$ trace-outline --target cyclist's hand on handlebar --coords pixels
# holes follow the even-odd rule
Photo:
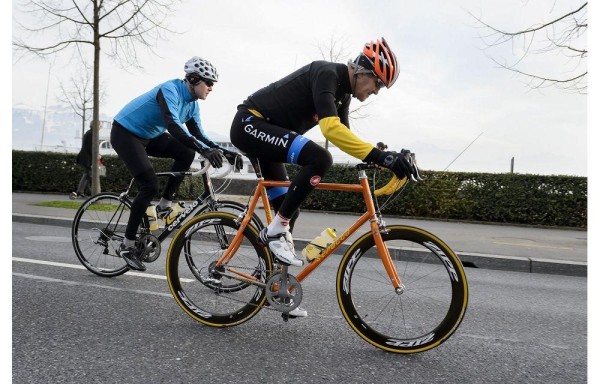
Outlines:
[[[239,172],[243,167],[243,161],[242,156],[238,153],[232,151],[224,150],[223,149],[224,156],[233,167],[234,168],[234,172]]]
[[[415,154],[403,148],[400,153],[393,151],[382,151],[376,159],[376,163],[391,170],[399,179],[406,177],[408,177],[414,181],[418,181],[422,180],[420,176],[416,161]]]
[[[221,168],[223,164],[222,155],[221,151],[219,149],[213,148],[207,148],[205,149],[199,149],[198,151],[202,156],[208,160],[211,165],[215,168]]]

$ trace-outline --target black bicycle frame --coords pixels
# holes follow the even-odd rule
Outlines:
[[[204,205],[208,205],[211,210],[215,210],[216,199],[210,197],[214,196],[214,191],[211,180],[206,173],[202,173],[202,180],[204,188],[204,192],[190,204],[186,208],[171,224],[165,226],[162,232],[156,238],[161,242],[177,229],[182,222],[191,215],[195,213],[196,210]],[[162,172],[156,173],[156,177],[177,176],[183,175],[186,176],[191,176],[192,172],[187,171],[185,172]],[[133,179],[125,195],[126,197],[134,183],[135,179]],[[204,166],[203,161],[200,165]]]

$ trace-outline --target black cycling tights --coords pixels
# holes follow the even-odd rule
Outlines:
[[[291,183],[289,189],[279,187],[269,188],[267,192],[276,211],[282,216],[291,219],[289,229],[293,229],[293,223],[298,215],[298,210],[302,202],[321,180],[332,164],[332,156],[328,151],[305,137],[287,129],[271,124],[264,119],[259,118],[242,108],[237,113],[232,124],[231,133],[231,143],[248,155],[257,158],[264,178],[268,180],[284,181],[288,179],[284,163],[299,164],[302,168]]]
[[[125,234],[127,239],[134,240],[139,226],[147,208],[158,191],[158,179],[148,156],[174,159],[175,161],[170,170],[174,172],[188,171],[194,159],[195,152],[167,133],[161,135],[153,139],[143,139],[129,132],[117,122],[113,122],[111,133],[111,144],[119,156],[124,162],[129,171],[136,180],[139,192],[133,200],[129,219]],[[168,200],[173,200],[177,189],[183,180],[183,176],[170,176],[162,196]]]

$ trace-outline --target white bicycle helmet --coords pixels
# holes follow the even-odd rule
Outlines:
[[[208,61],[199,57],[195,56],[189,60],[185,63],[184,68],[185,73],[188,80],[196,80],[194,75],[200,76],[200,78],[217,82],[218,80],[218,74],[216,68]],[[195,82],[200,81],[199,79]]]

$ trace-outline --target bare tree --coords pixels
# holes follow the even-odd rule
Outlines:
[[[60,83],[61,93],[58,99],[63,102],[69,104],[72,109],[81,119],[81,127],[82,141],[86,128],[86,122],[90,119],[90,115],[93,110],[93,80],[91,68],[83,60],[81,67],[70,79],[69,84]],[[105,90],[100,90],[100,104],[102,104],[106,96]]]
[[[349,57],[347,43],[348,38],[345,36],[339,37],[332,33],[328,43],[320,43],[316,46],[320,53],[321,59],[333,62],[340,62],[345,60]]]
[[[535,89],[553,86],[566,90],[583,94],[587,94],[587,52],[585,35],[587,30],[587,2],[575,7],[571,10],[547,22],[535,24],[517,31],[508,31],[492,26],[473,14],[469,13],[487,33],[480,36],[486,44],[487,48],[496,47],[507,43],[514,44],[521,43],[524,51],[511,62],[501,62],[497,59],[491,58],[499,66],[526,78],[530,87]],[[530,55],[565,56],[571,67],[564,75],[544,74],[532,72],[521,69],[524,59]],[[538,34],[543,34],[540,40]]]
[[[100,53],[104,52],[108,57],[125,67],[139,67],[137,47],[142,47],[153,53],[152,47],[170,31],[166,25],[167,18],[172,12],[171,6],[180,0],[31,0],[22,2],[21,6],[24,11],[31,14],[35,20],[27,24],[15,20],[24,34],[28,34],[27,41],[19,37],[13,39],[13,48],[20,54],[34,54],[42,57],[56,54],[71,48],[76,48],[82,51],[87,47],[93,49],[93,123],[92,158],[98,158],[100,87]],[[92,167],[92,194],[100,193],[100,181],[97,167]],[[101,44],[104,40],[108,43],[105,51],[101,50]]]
[[[332,62],[345,62],[348,58],[352,58],[351,53],[352,53],[347,46],[347,36],[343,36],[339,37],[332,33],[328,43],[318,43],[316,47],[320,54],[321,59]],[[366,103],[363,103],[349,111],[349,120],[356,120],[363,119],[369,116],[369,114],[365,112],[365,108],[371,103],[370,101]],[[329,142],[326,138],[325,144],[325,148],[329,147]]]

